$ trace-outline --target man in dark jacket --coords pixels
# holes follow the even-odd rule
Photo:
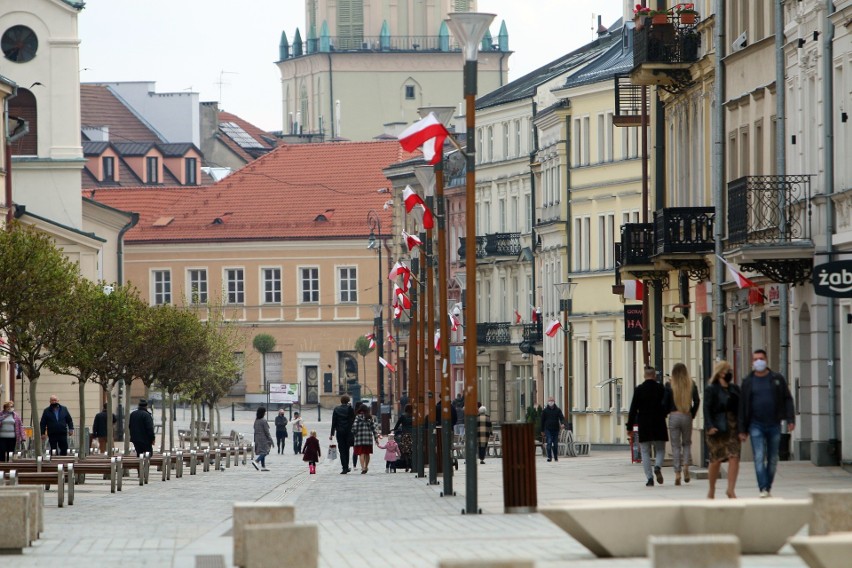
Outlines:
[[[564,425],[564,417],[563,413],[555,403],[555,399],[551,395],[548,399],[546,407],[543,410],[541,416],[541,425],[540,430],[545,436],[547,459],[548,463],[553,460],[558,461],[558,445],[559,431]]]
[[[647,479],[646,486],[654,487],[654,479],[652,475],[650,453],[653,444],[655,452],[655,463],[653,472],[658,484],[663,484],[661,469],[665,453],[665,447],[668,437],[666,422],[666,414],[663,403],[665,395],[665,388],[656,378],[656,370],[652,367],[646,367],[644,373],[644,382],[635,389],[626,426],[629,436],[633,436],[633,426],[638,425],[639,442],[641,449],[643,469]]]
[[[753,351],[753,371],[744,379],[741,389],[738,423],[739,437],[744,442],[750,435],[753,452],[756,475],[761,498],[770,497],[778,461],[782,421],[786,421],[788,433],[795,429],[795,417],[793,400],[786,381],[782,375],[769,369],[766,352],[761,349]]]
[[[68,445],[68,436],[73,435],[74,428],[72,419],[67,407],[60,405],[57,395],[51,395],[49,400],[50,404],[48,408],[44,409],[40,423],[40,431],[42,435],[42,440],[48,439],[51,451],[56,451],[63,456],[67,455]]]
[[[155,441],[155,436],[153,418],[147,409],[147,400],[141,399],[138,404],[138,408],[130,414],[129,421],[129,427],[130,439],[134,446],[137,456],[141,456],[145,453],[153,453],[153,445]]]
[[[341,404],[334,409],[332,415],[331,429],[329,440],[334,439],[335,433],[338,446],[338,453],[340,457],[342,469],[341,474],[347,474],[350,470],[349,465],[350,449],[352,446],[352,429],[354,424],[355,416],[354,410],[349,403],[351,398],[347,395],[343,395],[340,400]]]
[[[108,431],[107,433],[107,403],[103,403],[103,410],[95,416],[93,423],[91,437],[98,440],[99,450],[102,453],[106,453]],[[117,416],[113,413],[112,416],[112,422],[114,426],[117,421]]]

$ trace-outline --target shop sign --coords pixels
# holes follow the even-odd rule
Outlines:
[[[814,267],[813,272],[812,281],[815,293],[820,296],[842,298],[852,298],[852,260],[845,260],[826,263]]]

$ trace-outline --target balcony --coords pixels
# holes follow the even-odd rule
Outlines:
[[[712,254],[715,249],[714,231],[715,211],[714,207],[672,207],[654,211],[655,247],[654,260],[665,263],[673,269],[685,271],[693,280],[702,281],[710,277],[709,266],[705,259],[705,255]]]
[[[812,271],[814,247],[811,235],[810,175],[789,175],[785,176],[746,176],[728,183],[727,200],[727,238],[725,242],[725,255],[745,269],[760,272],[775,282],[797,284],[809,279]]]
[[[516,257],[521,253],[520,233],[494,233],[476,237],[476,255],[477,259],[485,258]],[[460,259],[466,258],[466,237],[459,237],[460,246],[458,253]]]
[[[643,85],[633,83],[629,75],[625,74],[619,74],[614,77],[615,93],[615,111],[613,119],[613,125],[620,127],[641,127],[643,114],[645,115],[646,124],[650,124],[648,120],[648,101],[651,97],[646,97],[645,104],[643,108],[643,91],[646,87]]]
[[[683,25],[678,18],[671,15],[665,23],[652,24],[650,18],[646,19],[644,27],[634,29],[634,67],[631,73],[631,81],[637,85],[657,85],[671,92],[679,92],[691,85],[693,81],[690,71],[691,65],[699,60],[700,37],[695,28],[695,24]]]
[[[477,323],[477,344],[484,346],[500,346],[511,345],[511,322],[486,322],[484,323]]]
[[[650,223],[629,223],[621,226],[621,267],[627,267],[637,265],[649,265],[653,263],[651,259],[654,253],[654,225]]]
[[[542,353],[541,349],[536,349],[536,345],[542,343],[544,334],[542,322],[523,324],[523,340],[519,346],[520,351],[527,354],[541,355]]]

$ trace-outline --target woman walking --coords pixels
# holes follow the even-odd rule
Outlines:
[[[14,401],[8,401],[3,404],[2,412],[0,412],[0,462],[6,462],[9,453],[14,453],[17,445],[23,443],[24,439],[24,432],[22,422],[19,415],[14,410]]]
[[[683,472],[683,479],[686,483],[690,482],[689,468],[691,453],[692,422],[696,415],[700,404],[700,399],[697,386],[689,376],[686,366],[681,363],[676,363],[672,369],[671,380],[666,386],[664,401],[664,409],[669,415],[669,428],[673,457],[673,463],[675,474],[675,486],[681,485],[681,472]]]
[[[278,414],[275,419],[276,433],[276,437],[278,454],[283,454],[286,444],[286,440],[288,436],[287,429],[286,427],[288,422],[283,408],[280,408]]]
[[[719,361],[714,368],[713,374],[705,390],[704,401],[704,414],[707,444],[710,462],[708,469],[709,488],[707,498],[714,499],[716,482],[722,462],[728,462],[727,488],[726,495],[730,498],[736,498],[735,489],[738,474],[741,448],[737,427],[740,390],[734,381],[731,365],[725,361]]]
[[[265,458],[269,453],[274,444],[270,431],[269,426],[265,418],[266,408],[262,406],[257,409],[256,418],[254,425],[254,436],[255,452],[258,457],[252,461],[252,465],[257,469],[264,471],[269,471],[265,465]]]
[[[371,415],[368,414],[367,406],[362,404],[358,410],[353,427],[354,447],[354,455],[358,456],[362,474],[367,474],[370,459],[373,449],[373,444],[377,442],[382,437],[378,435],[377,426]]]
[[[413,419],[412,415],[413,409],[412,405],[408,404],[404,407],[404,413],[399,416],[393,430],[396,434],[397,443],[406,474],[412,467],[411,461],[413,444],[412,436],[413,430]]]

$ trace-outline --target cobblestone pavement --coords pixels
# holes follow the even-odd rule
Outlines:
[[[46,527],[41,539],[21,556],[2,559],[20,567],[55,565],[82,567],[116,565],[194,567],[197,555],[222,555],[229,566],[231,561],[231,514],[234,501],[283,501],[297,506],[297,521],[319,524],[322,568],[357,566],[435,568],[441,558],[534,558],[538,567],[566,566],[584,568],[651,566],[647,559],[596,559],[584,548],[540,515],[502,515],[502,461],[493,458],[478,466],[480,515],[460,515],[464,502],[464,460],[454,478],[455,497],[440,497],[441,486],[428,486],[427,481],[405,473],[385,474],[381,451],[375,455],[368,475],[339,475],[339,463],[322,462],[316,475],[308,475],[306,464],[288,448],[286,454],[267,457],[268,473],[243,465],[220,472],[212,471],[165,482],[152,475],[149,486],[139,487],[131,477],[120,494],[110,495],[107,483],[93,478],[77,488],[75,506],[58,509],[52,491],[45,500]],[[664,468],[665,485],[646,489],[640,465],[630,463],[628,451],[611,451],[549,463],[539,457],[537,463],[539,505],[565,499],[665,498],[675,500],[704,499],[707,481],[696,480],[679,487],[672,486],[673,470]],[[776,482],[775,497],[806,497],[810,487],[852,487],[852,476],[838,468],[815,468],[808,463],[781,462]],[[800,567],[804,565],[787,546],[778,555],[743,557],[743,567]],[[317,423],[316,411],[305,412],[306,425],[318,431],[324,453],[327,447],[331,412],[323,412],[323,422]],[[757,496],[752,464],[744,464],[737,493],[742,497]],[[232,424],[223,410],[223,426],[249,434],[254,413],[240,412]]]

